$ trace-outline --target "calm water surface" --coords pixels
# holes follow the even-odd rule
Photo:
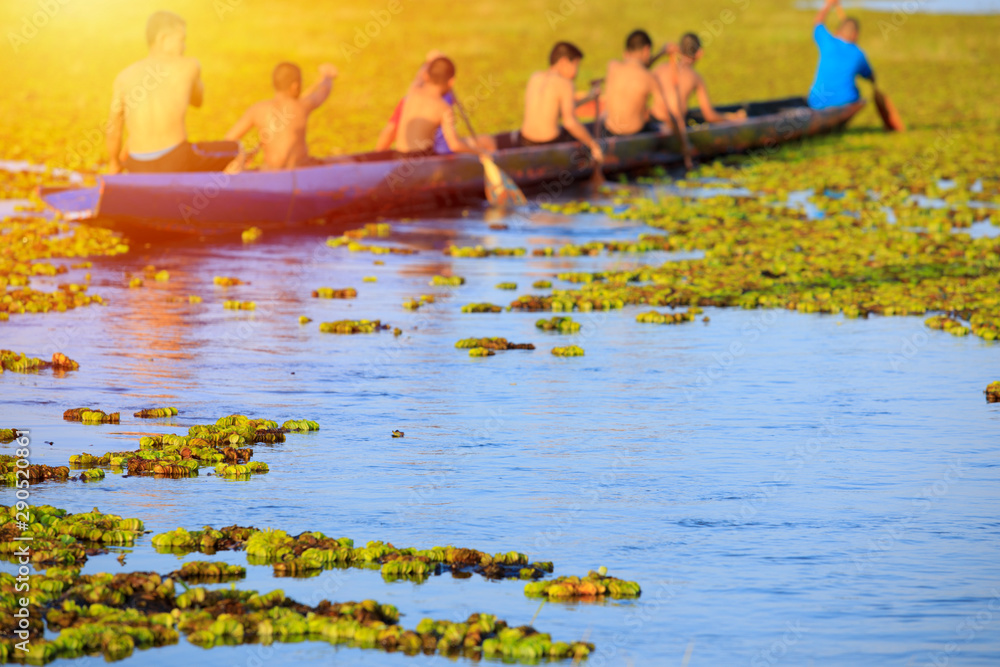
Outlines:
[[[535,214],[505,231],[490,231],[481,211],[468,216],[393,223],[392,242],[421,249],[415,256],[377,256],[326,247],[327,229],[286,236],[268,234],[256,245],[186,243],[144,248],[138,243],[125,258],[94,260],[92,287],[109,305],[44,316],[18,316],[0,327],[1,346],[39,356],[57,348],[80,362],[82,370],[60,377],[6,373],[0,378],[0,425],[32,429],[36,460],[55,465],[75,453],[135,449],[137,432],[179,432],[235,412],[274,419],[315,418],[323,430],[254,450],[272,471],[243,482],[208,476],[182,480],[109,477],[100,483],[47,483],[34,486],[32,499],[78,512],[92,508],[142,518],[153,532],[239,523],[421,547],[450,543],[491,552],[517,550],[556,564],[556,574],[582,574],[601,565],[644,586],[639,601],[544,605],[534,625],[559,640],[589,639],[599,648],[589,664],[679,665],[687,649],[693,665],[996,665],[1000,659],[1000,406],[985,403],[981,390],[1000,375],[1000,345],[926,330],[920,317],[854,319],[784,312],[705,309],[710,321],[674,326],[636,325],[636,310],[574,315],[585,326],[578,336],[547,335],[534,328],[538,313],[461,314],[460,305],[480,300],[504,304],[560,271],[642,266],[681,257],[659,254],[572,258],[451,259],[439,251],[446,244],[527,247],[635,236],[643,227],[594,215]],[[433,577],[425,583],[384,583],[378,571],[332,570],[310,579],[273,579],[270,566],[249,566],[244,588],[281,589],[299,601],[376,599],[397,605],[408,628],[425,616],[458,620],[477,610],[494,613],[514,624],[528,623],[539,607],[518,582]],[[199,649],[182,640],[179,646],[135,652],[133,664],[167,665],[190,661],[237,665],[318,663],[444,666],[449,658],[393,655],[313,643]],[[453,343],[468,336],[501,336],[539,348],[472,360]],[[373,317],[403,329],[404,335],[321,335],[318,322]],[[127,569],[169,572],[183,559],[154,553],[146,536],[128,553]],[[87,426],[61,421],[63,409],[85,405],[123,412],[122,425]],[[170,281],[127,290],[127,275],[149,264],[170,271]],[[357,300],[312,300],[310,291],[321,286],[358,288]],[[178,406],[179,417],[151,421],[130,418],[136,408]],[[460,288],[428,287],[431,275],[450,272],[468,279]],[[585,347],[586,357],[563,359],[548,354],[552,346],[571,343]],[[92,558],[84,572],[121,570],[111,554]],[[411,313],[400,304],[422,294],[437,294],[438,302]],[[257,312],[224,311],[224,299],[254,300]],[[251,284],[223,289],[211,284],[213,275],[238,276]],[[202,304],[168,303],[168,296],[202,295]],[[245,565],[244,553],[223,553],[215,558]],[[501,280],[519,283],[517,293],[494,289]],[[83,280],[81,269],[57,280]]]

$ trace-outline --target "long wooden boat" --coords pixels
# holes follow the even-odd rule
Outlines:
[[[206,173],[119,174],[98,177],[96,187],[41,190],[42,199],[69,220],[98,219],[114,226],[137,224],[201,234],[244,229],[251,224],[263,226],[291,226],[313,220],[398,215],[464,205],[483,199],[483,167],[474,153],[413,158],[387,151],[330,158],[320,165],[283,171],[246,171],[240,174]],[[746,120],[709,124],[701,123],[689,128],[689,137],[696,155],[701,159],[757,149],[768,150],[783,143],[842,128],[863,106],[863,102],[820,110],[810,109],[802,97],[722,107],[721,111],[746,110]],[[494,135],[498,145],[496,163],[541,203],[590,176],[594,166],[580,143],[572,142],[523,148],[516,145],[516,132]],[[677,136],[666,133],[641,133],[636,135],[604,137],[607,175],[682,162]],[[689,117],[696,123],[702,120],[696,109]]]

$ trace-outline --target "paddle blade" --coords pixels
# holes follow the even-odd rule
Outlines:
[[[484,155],[480,158],[484,168],[486,197],[490,204],[496,206],[522,206],[527,204],[527,198],[513,180],[504,172],[498,166],[489,156]]]
[[[904,124],[895,107],[889,98],[881,91],[876,90],[874,96],[877,109],[886,130],[902,132],[906,129]]]

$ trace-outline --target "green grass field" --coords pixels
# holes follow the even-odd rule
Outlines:
[[[455,3],[438,0],[378,0],[346,3],[263,0],[137,0],[127,3],[108,0],[52,0],[51,16],[40,13],[38,0],[17,0],[0,6],[0,22],[6,36],[1,59],[7,79],[6,99],[0,109],[0,157],[91,168],[105,161],[97,137],[106,117],[112,80],[119,70],[145,53],[144,22],[153,10],[164,8],[178,12],[188,20],[188,53],[200,59],[207,93],[205,106],[189,112],[188,125],[191,140],[217,139],[251,102],[270,95],[270,71],[281,59],[297,62],[304,68],[308,84],[320,62],[330,61],[341,70],[330,101],[314,115],[310,125],[311,152],[318,155],[368,150],[427,50],[438,47],[453,57],[458,67],[457,93],[472,107],[479,131],[511,129],[520,123],[524,81],[533,70],[545,66],[549,47],[558,39],[574,40],[586,53],[578,86],[602,74],[607,60],[620,54],[625,35],[637,26],[649,30],[655,41],[676,40],[684,30],[696,30],[705,36],[706,54],[700,66],[718,103],[807,93],[817,58],[811,39],[812,11],[796,10],[791,0],[709,0],[701,3],[570,0],[540,4],[522,0]],[[1000,89],[1000,17],[949,17],[861,12],[862,42],[885,90],[890,93],[908,124],[917,129],[973,124],[984,133],[995,132],[997,115],[987,91]],[[877,126],[878,118],[870,108],[855,121],[855,127]]]

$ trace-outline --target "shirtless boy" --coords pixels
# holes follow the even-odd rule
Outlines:
[[[423,75],[424,84],[410,89],[401,110],[396,139],[396,149],[403,153],[421,155],[433,155],[435,134],[439,127],[442,131],[446,142],[451,152],[480,152],[476,138],[462,139],[457,135],[452,107],[443,99],[453,89],[456,70],[454,64],[449,58],[441,56],[429,63]]]
[[[697,95],[699,107],[706,122],[713,123],[746,118],[745,111],[731,114],[719,114],[712,105],[704,80],[695,69],[695,65],[703,53],[700,39],[693,33],[687,33],[681,38],[672,61],[658,66],[653,72],[663,90],[676,90],[681,118],[686,118],[689,97]]]
[[[406,98],[405,94],[400,100],[388,122],[380,133],[375,146],[375,151],[384,151],[390,149],[396,139],[402,111]],[[408,89],[408,93],[413,90],[422,86],[426,81],[426,72],[430,63],[444,54],[435,49],[428,52],[424,61],[419,68],[414,80]],[[438,154],[447,154],[451,152],[440,128],[435,134],[434,150]],[[453,92],[449,91],[443,98],[450,106],[455,104],[455,98]]]
[[[199,154],[186,139],[185,117],[187,106],[201,107],[204,96],[204,87],[200,77],[200,65],[197,59],[185,56],[186,24],[182,18],[170,12],[160,11],[150,16],[146,29],[149,52],[147,57],[125,68],[115,79],[106,139],[110,173],[117,174],[125,168],[132,172],[210,171],[223,169],[231,158]],[[128,156],[122,164],[123,129],[128,133]]]
[[[583,54],[574,44],[559,41],[550,52],[550,69],[533,73],[527,84],[524,120],[518,136],[519,146],[533,146],[577,140],[586,145],[597,162],[603,162],[603,153],[588,131],[575,116],[575,104],[574,83]]]
[[[325,64],[319,67],[320,79],[302,94],[302,70],[295,64],[284,62],[277,65],[273,71],[272,80],[275,93],[273,98],[253,104],[226,134],[226,139],[237,141],[253,129],[257,130],[264,155],[263,170],[278,170],[318,164],[319,160],[308,156],[306,131],[309,114],[321,105],[330,95],[337,70],[333,65]]]
[[[652,112],[655,118],[670,118],[678,132],[686,166],[691,169],[690,151],[684,122],[679,112],[679,105],[675,90],[663,91],[659,82],[647,68],[651,58],[652,41],[646,31],[636,30],[631,33],[626,41],[626,50],[622,60],[610,61],[605,81],[605,96],[606,102],[604,126],[611,135],[630,135],[642,132],[660,132],[659,123],[649,118],[648,98],[653,97]]]

